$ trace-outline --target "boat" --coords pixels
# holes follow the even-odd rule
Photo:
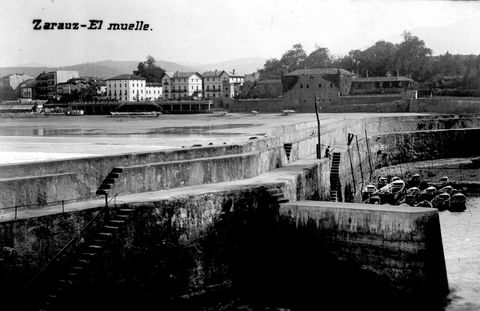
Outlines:
[[[446,210],[449,208],[450,204],[450,199],[451,199],[450,195],[446,192],[443,192],[439,194],[433,199],[432,198],[431,204],[432,204],[434,208],[436,208],[440,211]]]
[[[362,194],[362,201],[364,201],[371,197],[372,194],[378,190],[374,185],[370,184],[363,189]]]
[[[395,181],[379,189],[379,190],[372,194],[372,196],[375,195],[379,196],[381,204],[386,204],[384,203],[393,204],[400,199],[401,194],[403,194],[403,191],[405,187],[405,182],[402,180],[395,180]]]
[[[412,175],[412,176],[408,182],[407,183],[407,187],[411,188],[412,187],[419,187],[421,181],[421,177],[419,173]]]
[[[418,202],[420,203],[415,204],[415,207],[422,207],[429,208],[433,208],[432,202],[431,204],[429,201],[425,200],[422,201]]]
[[[396,180],[401,180],[400,177],[396,176],[394,176],[393,178],[392,176],[391,182],[398,181]]]
[[[466,210],[466,196],[462,193],[459,192],[452,195],[450,201],[450,205],[448,209],[451,212],[461,212]]]
[[[439,192],[441,193],[445,193],[443,192],[450,194],[448,195],[452,195],[452,194],[454,190],[455,189],[451,186],[450,185],[446,186],[440,189]]]
[[[437,191],[435,187],[433,186],[429,186],[421,192],[418,199],[420,200],[418,201],[424,201],[422,200],[431,201],[435,196]]]
[[[378,183],[378,188],[381,188],[387,185],[388,183],[388,181],[386,177],[380,177]]]

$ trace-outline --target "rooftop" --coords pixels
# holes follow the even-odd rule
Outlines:
[[[362,83],[373,82],[392,82],[401,81],[414,82],[414,80],[404,76],[392,76],[388,77],[358,77],[353,79],[352,82],[358,82]]]
[[[198,75],[200,77],[202,76],[197,72],[175,72],[175,75],[174,73],[173,78],[188,78],[193,75]]]
[[[107,81],[110,80],[146,80],[146,78],[139,76],[131,74],[123,74],[107,79]]]
[[[346,70],[338,68],[312,68],[308,69],[299,69],[286,74],[284,75],[287,76],[292,76],[313,75],[332,75],[337,74],[339,70],[341,74],[346,75],[354,75],[354,74]]]

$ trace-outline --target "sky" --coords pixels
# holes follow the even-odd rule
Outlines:
[[[148,54],[158,59],[186,64],[201,64],[248,57],[278,58],[295,43],[301,43],[308,53],[318,46],[329,48],[333,55],[342,55],[353,49],[364,49],[379,40],[399,41],[402,31],[416,29],[443,29],[452,25],[461,28],[463,24],[480,26],[480,3],[475,1],[353,0],[242,0],[127,0],[0,0],[0,67],[34,63],[44,66],[58,66],[105,60],[144,60]],[[90,18],[103,20],[102,30],[33,30],[33,19],[40,19],[44,22],[75,22],[87,24]],[[457,43],[449,46],[448,38],[435,49],[434,53],[444,53],[446,49],[457,53],[480,54],[480,35],[456,37]],[[108,31],[108,23],[134,23],[141,20],[150,25],[151,31]],[[475,30],[465,29],[469,33]]]

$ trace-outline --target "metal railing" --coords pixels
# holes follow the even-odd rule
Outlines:
[[[91,196],[87,197],[84,197],[72,199],[68,199],[51,201],[31,204],[26,204],[11,206],[4,207],[0,208],[0,220],[3,215],[7,214],[9,210],[14,213],[14,220],[18,219],[18,212],[24,209],[35,208],[41,208],[45,207],[58,206],[64,214],[65,210],[65,205],[70,203],[74,203],[86,200],[96,199],[96,196]]]
[[[115,207],[117,207],[116,202],[117,193],[108,201],[107,201],[105,206],[103,206],[97,214],[89,221],[87,223],[79,232],[75,234],[69,242],[51,259],[32,277],[29,282],[25,285],[24,290],[28,291],[35,282],[51,268],[56,261],[64,255],[75,242],[81,238],[84,234],[94,223],[101,215],[106,214],[108,215],[108,213],[104,213],[109,209],[108,205],[113,199]]]

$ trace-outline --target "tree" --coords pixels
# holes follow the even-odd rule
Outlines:
[[[403,32],[403,41],[396,46],[397,50],[395,56],[395,67],[404,75],[410,76],[417,81],[425,81],[430,76],[429,72],[430,65],[429,63],[432,50],[426,47],[424,41],[413,35],[409,32]]]
[[[143,77],[147,79],[147,82],[161,82],[161,79],[165,72],[165,70],[159,66],[155,65],[156,60],[155,59],[155,58],[150,55],[146,57],[148,59],[144,62],[140,62],[137,66],[137,70],[133,71],[133,74]]]
[[[260,78],[261,80],[274,79],[279,79],[286,70],[282,64],[278,59],[268,59],[264,65],[264,68],[259,70]]]
[[[332,60],[330,56],[329,50],[328,48],[320,47],[316,46],[316,49],[312,52],[306,58],[304,62],[304,66],[308,68],[326,68],[330,65]]]
[[[295,44],[292,48],[283,54],[281,60],[280,58],[280,62],[289,72],[298,69],[302,68],[307,57],[307,55],[303,48],[301,44]]]

